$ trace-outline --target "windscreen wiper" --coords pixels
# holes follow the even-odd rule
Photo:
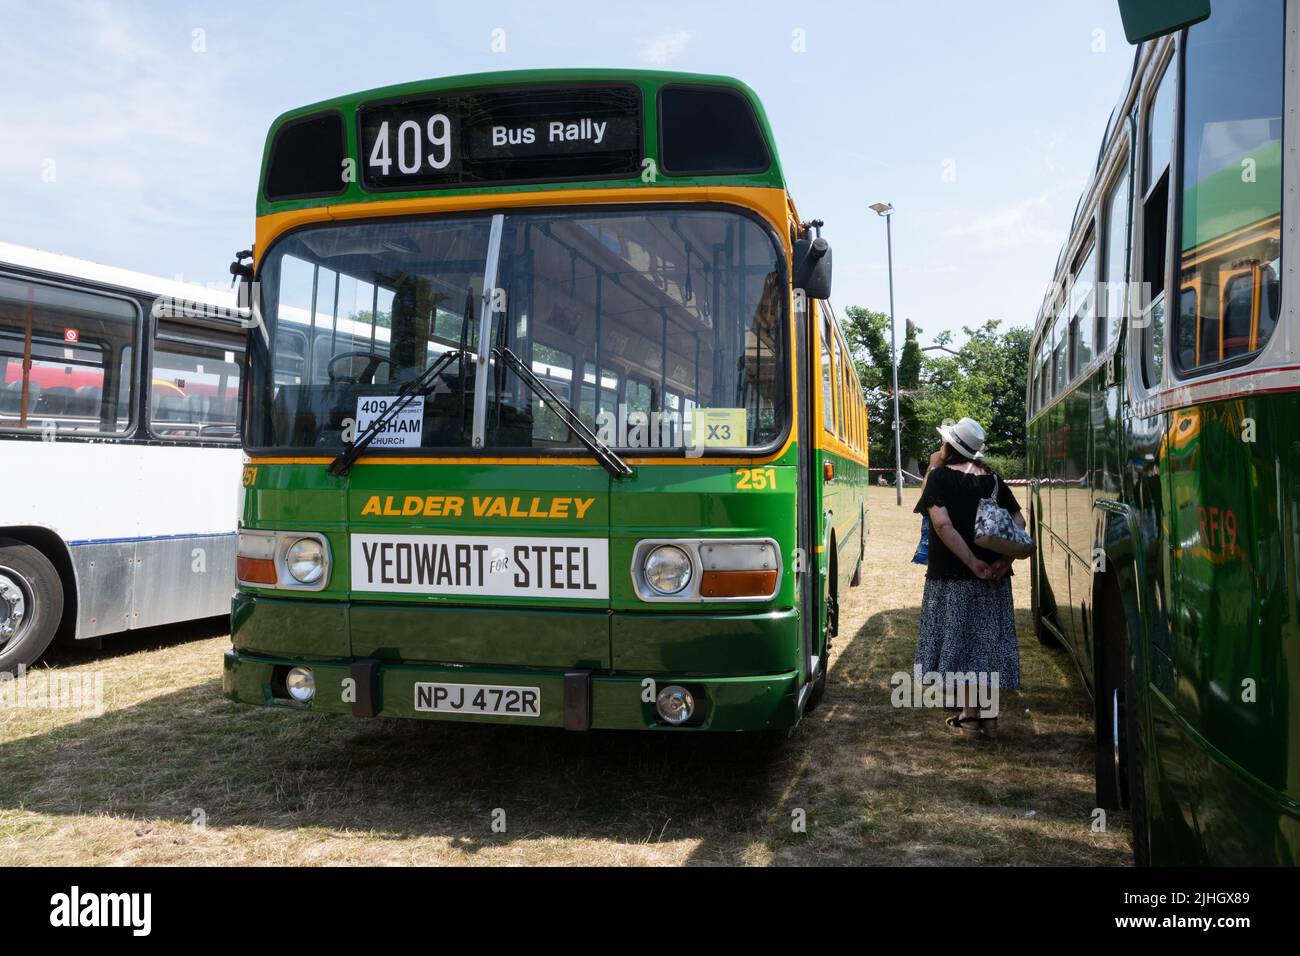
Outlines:
[[[528,368],[526,364],[507,346],[493,348],[493,354],[515,372],[528,387],[545,403],[595,456],[601,465],[617,480],[633,474],[632,468],[592,432],[573,409]]]
[[[404,385],[391,405],[360,434],[356,436],[352,444],[335,457],[328,467],[328,472],[332,475],[342,477],[348,475],[357,458],[378,434],[417,397],[429,393],[437,377],[451,362],[462,355],[462,349],[451,349],[438,357],[417,377]]]

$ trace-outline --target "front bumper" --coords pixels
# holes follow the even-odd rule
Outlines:
[[[697,714],[688,724],[673,728],[658,717],[653,700],[645,701],[644,676],[624,674],[612,675],[589,671],[440,665],[362,659],[358,661],[325,661],[285,658],[232,650],[224,656],[223,691],[228,698],[240,702],[316,712],[371,716],[449,720],[476,723],[507,723],[575,729],[602,729],[698,731],[754,731],[792,727],[798,720],[798,673],[722,678],[684,678],[677,680],[654,674],[657,689],[676,682],[693,692],[698,705]],[[535,717],[463,713],[453,714],[415,710],[416,683],[429,682],[537,687],[541,692],[540,713]],[[285,698],[278,689],[287,667],[300,664],[313,668],[317,691],[311,703],[301,704]]]
[[[226,696],[239,702],[331,713],[591,729],[760,730],[792,727],[799,718],[800,619],[794,609],[758,612],[630,614],[605,610],[547,610],[523,607],[438,606],[275,597],[240,591],[232,603],[232,651],[226,653],[223,684]],[[539,716],[417,711],[415,684],[422,682],[538,688],[541,704]],[[673,683],[688,688],[697,702],[696,714],[679,728],[660,720],[647,679],[657,691]],[[293,665],[311,666],[316,678],[316,697],[306,706],[287,699],[284,676]]]

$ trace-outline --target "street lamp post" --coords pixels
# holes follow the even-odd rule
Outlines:
[[[901,464],[901,430],[899,409],[898,358],[896,344],[894,298],[892,271],[892,242],[891,217],[894,211],[892,204],[879,202],[868,207],[886,220],[891,342],[891,366],[892,376],[896,470],[896,489],[897,505],[902,506],[903,474]]]

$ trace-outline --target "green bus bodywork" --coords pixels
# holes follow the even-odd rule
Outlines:
[[[1300,452],[1294,367],[1248,354],[1181,373],[1185,399],[1165,380],[1165,401],[1143,406],[1143,327],[1119,322],[1118,335],[1057,394],[1042,383],[1052,370],[1049,335],[1055,315],[1050,302],[1041,317],[1031,369],[1028,439],[1033,534],[1038,546],[1032,567],[1033,619],[1041,641],[1067,648],[1096,704],[1098,806],[1131,809],[1136,860],[1141,864],[1300,864],[1300,523]],[[1258,156],[1258,180],[1245,187],[1236,163],[1179,191],[1183,220],[1170,273],[1186,293],[1207,269],[1240,269],[1238,248],[1264,249],[1277,242],[1281,181],[1277,148],[1265,148]],[[1135,69],[1134,85],[1081,208],[1097,214],[1080,215],[1060,269],[1086,252],[1089,235],[1106,235],[1105,192],[1125,169],[1130,183],[1142,173],[1127,152],[1154,69]],[[1266,384],[1222,385],[1219,394],[1194,391],[1208,378],[1234,383],[1250,374],[1268,374]],[[1235,246],[1220,257],[1205,247],[1230,233]],[[1139,54],[1138,65],[1158,63],[1165,46]],[[1214,17],[1190,31],[1224,28],[1218,5]],[[1142,217],[1141,193],[1131,199],[1135,225]],[[1141,249],[1133,250],[1130,230],[1131,269],[1141,270]],[[1175,322],[1182,305],[1175,299],[1166,322]],[[1281,101],[1281,68],[1273,81]],[[1200,229],[1188,221],[1200,209]],[[1197,300],[1198,317],[1211,307]],[[1259,22],[1242,16],[1229,24]]]
[[[267,136],[262,162],[260,181],[265,182],[276,132],[288,122],[330,110],[343,114],[348,156],[361,162],[356,123],[351,120],[364,103],[451,92],[546,85],[566,86],[593,83],[629,83],[640,89],[644,108],[643,141],[647,157],[656,163],[653,177],[644,175],[644,169],[633,176],[608,180],[453,187],[437,189],[438,195],[490,195],[498,193],[546,191],[572,188],[702,186],[748,186],[784,189],[786,185],[770,125],[759,97],[746,85],[730,77],[659,71],[580,69],[552,69],[491,72],[407,83],[342,96],[289,111],[276,118]],[[674,176],[662,171],[657,113],[654,107],[659,90],[672,83],[726,88],[742,94],[751,106],[770,152],[770,166],[762,172],[721,176]],[[355,176],[338,196],[278,201],[268,201],[262,189],[258,189],[256,213],[259,217],[278,212],[358,202],[395,200],[430,195],[426,190],[369,192]]]

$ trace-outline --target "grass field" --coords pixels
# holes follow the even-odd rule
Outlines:
[[[31,707],[0,709],[0,857],[7,865],[110,864],[1126,864],[1131,860],[1125,819],[1113,813],[1106,833],[1092,829],[1091,724],[1086,697],[1065,654],[1041,649],[1028,629],[1028,588],[1023,574],[1016,581],[1023,689],[1002,694],[1003,724],[998,740],[959,738],[944,732],[941,711],[892,708],[889,675],[911,669],[924,569],[909,563],[918,527],[909,507],[896,508],[892,489],[872,489],[869,546],[873,561],[845,602],[825,702],[776,750],[730,738],[565,733],[526,728],[315,717],[230,704],[220,694],[221,651],[229,644],[224,622],[163,629],[106,643],[105,652],[61,650],[43,664],[63,676],[91,671],[102,674],[103,714]]]

